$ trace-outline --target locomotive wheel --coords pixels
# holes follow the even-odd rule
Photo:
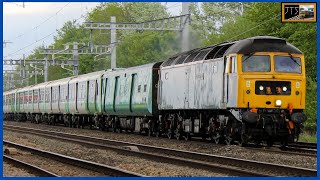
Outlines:
[[[288,146],[288,139],[285,135],[283,138],[282,136],[280,142],[281,148],[284,148]]]
[[[216,132],[215,133],[211,133],[210,136],[210,140],[216,144],[219,144],[220,143],[220,139],[221,137],[220,133]]]
[[[254,146],[257,147],[260,145],[261,141],[260,139],[254,139]]]
[[[268,147],[271,147],[272,146],[274,142],[273,143],[273,139],[269,138],[266,142]]]
[[[118,129],[117,130],[118,133],[122,133],[122,129],[120,128]]]
[[[160,131],[156,131],[155,134],[155,135],[157,138],[161,136],[161,135]]]
[[[226,128],[228,129],[225,129],[224,137],[225,141],[226,144],[229,145],[233,144],[234,140],[233,136],[231,132],[232,131],[231,128],[227,127]]]
[[[177,140],[181,140],[182,138],[182,132],[181,134],[180,130],[177,129],[175,132],[175,136]]]
[[[246,146],[248,142],[248,138],[245,134],[241,134],[241,137],[239,141],[238,140],[238,145],[242,146],[240,147],[245,147]]]
[[[191,140],[191,136],[190,133],[186,133],[186,136],[185,134],[184,138],[186,141]]]
[[[227,145],[229,145],[233,144],[233,138],[230,136],[225,136],[225,141]]]
[[[202,140],[206,140],[207,139],[206,134],[202,135],[201,138]]]
[[[169,129],[167,133],[167,137],[170,139],[173,139],[174,135],[174,134],[173,130]]]
[[[148,135],[150,138],[153,134],[153,132],[149,127],[148,129]]]

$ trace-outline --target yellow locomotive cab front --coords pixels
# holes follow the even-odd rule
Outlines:
[[[238,54],[238,61],[239,83],[238,90],[238,108],[261,109],[259,108],[268,109],[272,109],[276,108],[281,109],[305,109],[305,97],[306,93],[305,86],[306,80],[305,80],[304,57],[302,54],[293,54],[272,52],[268,53],[265,52],[261,53],[255,53],[251,55],[246,55]]]

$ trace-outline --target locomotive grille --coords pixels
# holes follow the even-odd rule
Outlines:
[[[291,95],[291,82],[287,81],[256,81],[255,84],[255,94],[258,95]]]

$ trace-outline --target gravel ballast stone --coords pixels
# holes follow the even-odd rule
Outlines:
[[[4,139],[6,140],[33,147],[74,157],[96,162],[107,165],[116,167],[141,174],[148,176],[180,176],[178,177],[187,176],[227,176],[226,174],[191,168],[164,163],[152,161],[147,160],[135,157],[119,154],[113,151],[90,148],[73,143],[60,141],[53,139],[49,139],[34,135],[26,134],[19,134],[21,133],[6,131],[5,129],[4,134]]]
[[[37,177],[33,174],[32,174],[25,170],[17,167],[9,163],[5,162],[3,162],[3,176],[6,177]]]
[[[134,134],[118,133],[108,132],[104,132],[96,130],[82,129],[69,128],[60,126],[52,126],[41,124],[33,124],[29,122],[20,122],[6,121],[5,124],[10,125],[18,125],[23,127],[27,127],[60,132],[70,133],[89,136],[103,138],[125,141],[143,144],[177,149],[198,152],[211,154],[238,158],[259,161],[293,166],[306,168],[317,169],[317,161],[316,157],[304,156],[297,155],[293,156],[289,154],[280,154],[262,151],[254,151],[234,145],[227,146],[225,145],[216,145],[212,143],[195,141],[188,141],[172,139],[151,137],[140,135]]]

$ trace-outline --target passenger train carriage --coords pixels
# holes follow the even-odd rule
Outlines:
[[[214,143],[226,142],[227,144],[236,143],[243,145],[249,142],[254,142],[258,144],[265,140],[270,147],[274,141],[280,141],[284,146],[290,141],[297,140],[302,124],[307,118],[304,114],[306,89],[304,56],[300,50],[282,39],[268,36],[259,36],[232,42],[228,42],[197,49],[175,55],[163,62],[154,63],[125,69],[115,69],[96,72],[54,81],[10,91],[4,93],[4,118],[9,119],[14,119],[22,121],[26,119],[36,122],[44,121],[51,124],[62,123],[71,127],[88,125],[105,130],[122,131],[122,130],[139,132],[157,136],[165,135],[170,138],[189,139],[193,136],[199,136],[203,138],[210,138]]]

